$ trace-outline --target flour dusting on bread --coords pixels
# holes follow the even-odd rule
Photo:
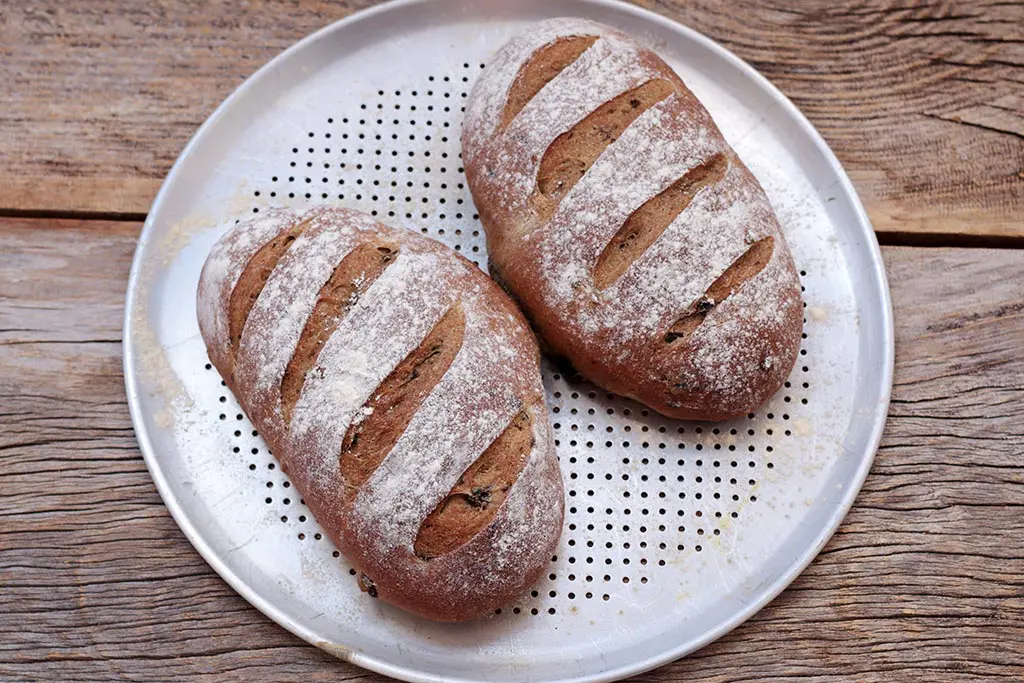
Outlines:
[[[234,227],[214,249],[200,285],[200,327],[215,364],[326,531],[366,577],[376,596],[436,620],[460,620],[486,614],[521,592],[543,570],[561,530],[563,503],[561,481],[546,413],[536,342],[513,304],[478,268],[442,245],[410,232],[388,228],[359,213],[341,209],[324,209],[312,214],[277,210]],[[447,553],[427,559],[416,555],[413,543],[422,522],[524,406],[534,411],[534,430],[526,462],[493,516],[479,528],[468,527],[469,540]],[[454,305],[464,316],[461,342],[449,367],[427,390],[424,398],[364,483],[352,484],[340,465],[353,445],[351,428],[385,423],[388,414],[376,414],[369,400],[383,386],[393,400],[381,410],[402,410],[403,387],[417,378],[418,366],[391,386],[384,381],[413,353]],[[282,408],[281,381],[323,288],[343,260],[362,246],[383,242],[394,257],[372,282],[354,278],[361,294],[348,300],[304,378],[289,421]],[[258,249],[298,221],[306,221],[301,233],[274,265],[248,315],[236,356],[224,352],[227,341],[227,307],[235,284]],[[429,359],[434,349],[420,349]]]
[[[720,419],[749,411],[781,385],[795,361],[800,342],[801,312],[799,285],[784,237],[762,188],[725,141],[711,117],[675,73],[656,55],[610,27],[582,20],[553,19],[526,30],[501,49],[482,74],[470,95],[462,141],[467,178],[487,233],[490,270],[514,294],[547,346],[599,385],[676,417]],[[515,77],[537,54],[558,41],[582,37],[597,38],[571,62],[548,65],[556,72],[501,130],[498,126],[503,105],[520,85]],[[669,195],[628,228],[630,218],[663,192]],[[596,275],[607,248],[617,265]],[[686,186],[687,175],[709,180]],[[545,169],[544,160],[557,149],[550,166]],[[666,220],[652,228],[655,214]]]
[[[228,300],[247,264],[258,249],[282,230],[282,222],[303,221],[308,216],[308,212],[296,212],[283,209],[272,209],[247,220],[245,230],[231,229],[214,246],[204,266],[200,280],[197,298],[200,327],[216,342],[210,354],[211,361],[225,363],[229,352],[228,323]]]

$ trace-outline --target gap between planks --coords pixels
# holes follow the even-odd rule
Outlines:
[[[1024,249],[1024,233],[1017,235],[1010,234],[994,235],[964,233],[922,232],[910,231],[906,232],[875,231],[880,246],[894,246],[936,248],[948,247],[953,248]],[[146,213],[122,212],[43,210],[0,209],[0,219],[6,218],[51,221],[69,220],[82,221],[114,221],[142,223],[148,218]]]

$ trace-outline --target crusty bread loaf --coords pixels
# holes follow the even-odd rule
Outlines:
[[[491,273],[515,296],[549,350],[568,359],[583,375],[611,391],[630,396],[664,414],[685,419],[722,419],[749,411],[770,396],[787,378],[798,353],[802,323],[800,290],[790,253],[762,187],[726,142],[706,110],[660,57],[606,26],[576,19],[553,19],[528,29],[502,48],[481,75],[469,98],[462,137],[463,155],[469,185],[486,231]]]
[[[544,399],[537,344],[524,319],[508,297],[474,265],[443,245],[410,232],[388,228],[359,213],[343,209],[271,210],[236,226],[216,243],[203,269],[198,292],[198,322],[211,359],[302,495],[319,523],[358,570],[360,586],[371,595],[433,620],[454,621],[483,616],[527,589],[548,562],[562,527],[563,491]]]

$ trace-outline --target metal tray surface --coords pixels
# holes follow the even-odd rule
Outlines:
[[[754,70],[709,39],[645,10],[606,0],[530,0],[514,3],[455,0],[398,0],[352,16],[303,40],[250,77],[203,125],[173,166],[145,223],[130,277],[125,320],[124,367],[130,408],[144,458],[173,517],[204,558],[242,596],[288,630],[341,658],[378,672],[409,681],[605,681],[629,676],[689,653],[741,623],[787,586],[824,545],[851,505],[869,469],[884,424],[891,384],[893,337],[888,291],[877,242],[848,178],[820,136],[790,102]],[[482,66],[506,40],[530,22],[552,16],[582,16],[620,27],[651,45],[673,66],[710,110],[727,138],[765,187],[789,241],[805,290],[805,337],[797,366],[783,389],[755,413],[719,424],[672,421],[546,366],[545,381],[567,494],[565,529],[549,571],[530,593],[486,620],[459,626],[428,623],[365,596],[209,363],[197,327],[194,296],[200,269],[213,242],[240,216],[274,205],[338,204],[371,212],[384,222],[418,230],[450,245],[486,268],[485,241],[458,159],[462,105]]]

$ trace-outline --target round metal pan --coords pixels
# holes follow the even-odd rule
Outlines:
[[[163,185],[142,232],[130,279],[125,320],[124,367],[130,409],[143,455],[167,507],[192,544],[230,585],[270,618],[311,643],[363,667],[408,681],[607,681],[635,674],[691,652],[747,619],[788,585],[818,553],[849,509],[871,465],[886,417],[893,361],[892,312],[878,244],[849,180],[830,149],[794,105],[751,67],[698,33],[637,7],[604,0],[525,1],[397,0],[338,22],[300,42],[258,71],[220,106],[185,148]],[[486,267],[485,244],[458,158],[462,103],[482,67],[508,38],[531,22],[551,16],[582,16],[620,27],[658,50],[704,102],[735,149],[763,184],[779,217],[804,284],[806,338],[790,382],[754,414],[719,424],[674,422],[547,367],[544,374],[568,497],[564,534],[549,571],[530,594],[484,621],[461,625],[429,624],[365,596],[208,362],[194,315],[198,274],[211,245],[236,218],[272,205],[339,204],[375,213],[384,222],[424,231]]]

